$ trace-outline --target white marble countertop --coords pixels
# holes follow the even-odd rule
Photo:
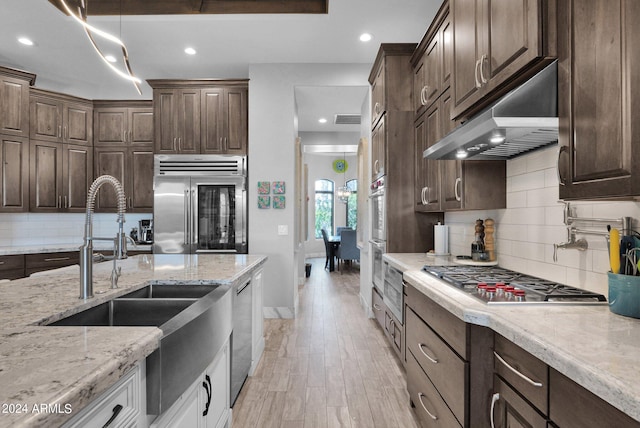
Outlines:
[[[640,422],[640,371],[637,366],[640,361],[640,319],[629,318],[612,313],[606,305],[593,306],[543,305],[501,306],[489,306],[438,279],[420,271],[424,264],[451,264],[449,257],[433,257],[422,254],[396,254],[385,254],[384,258],[404,272],[404,278],[423,293],[459,318],[467,322],[489,327],[622,411]]]
[[[124,374],[156,349],[162,334],[160,329],[155,327],[50,327],[44,325],[153,283],[197,284],[234,282],[266,261],[265,256],[204,254],[192,255],[148,255],[144,254],[117,261],[122,270],[118,289],[111,291],[109,277],[113,262],[94,264],[94,299],[79,300],[79,272],[77,266],[71,266],[51,274],[21,279],[0,284],[0,405],[26,405],[27,413],[6,412],[0,406],[0,427],[47,426],[58,426],[71,417],[112,385]],[[71,405],[72,413],[33,413],[33,407],[42,405]]]
[[[68,252],[79,251],[80,244],[76,244],[62,243],[60,244],[48,244],[19,246],[0,246],[0,255],[37,254],[42,253]],[[112,245],[98,240],[94,245],[94,252],[103,252],[107,255],[113,251]],[[135,246],[129,243],[127,247],[129,251],[137,251],[152,252],[151,245],[141,244]]]

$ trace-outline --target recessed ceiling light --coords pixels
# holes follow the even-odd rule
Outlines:
[[[458,150],[456,153],[456,158],[461,159],[465,158],[469,155],[468,154],[465,150]]]
[[[504,142],[505,141],[505,137],[501,135],[493,135],[489,140],[490,143],[495,144],[499,144]]]
[[[322,124],[327,123],[327,119],[325,118],[321,118],[317,120],[319,121],[318,122]]]
[[[112,55],[107,55],[106,54],[105,59],[108,61],[112,63],[115,63],[117,61],[115,57]]]
[[[196,50],[194,48],[188,47],[183,51],[187,54],[190,55],[194,55],[196,54]]]
[[[360,35],[359,39],[363,42],[367,42],[371,40],[372,39],[372,35],[368,33],[364,33]]]
[[[19,37],[18,40],[20,43],[28,46],[32,46],[34,43],[33,41],[28,38],[24,37]]]

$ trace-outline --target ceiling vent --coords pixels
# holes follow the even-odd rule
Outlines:
[[[339,125],[359,125],[361,122],[361,115],[357,114],[336,114],[334,120],[334,124]]]

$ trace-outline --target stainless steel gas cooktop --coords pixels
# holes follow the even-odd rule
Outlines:
[[[451,285],[488,304],[521,304],[525,303],[552,304],[607,304],[605,296],[582,289],[535,277],[495,266],[491,267],[477,266],[424,266],[423,271],[440,279]]]

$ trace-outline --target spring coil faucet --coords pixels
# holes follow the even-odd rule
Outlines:
[[[115,177],[108,175],[102,175],[95,180],[90,186],[87,197],[86,210],[86,218],[83,244],[80,248],[80,298],[85,299],[93,297],[92,267],[93,265],[93,240],[109,240],[114,242],[114,262],[111,277],[111,288],[117,288],[117,282],[120,275],[121,269],[116,267],[116,259],[127,259],[126,244],[126,237],[124,233],[124,216],[126,208],[126,203],[125,194],[122,185]],[[117,200],[117,212],[118,232],[115,238],[98,238],[93,236],[93,214],[96,196],[99,189],[104,183],[109,183],[115,189]]]

